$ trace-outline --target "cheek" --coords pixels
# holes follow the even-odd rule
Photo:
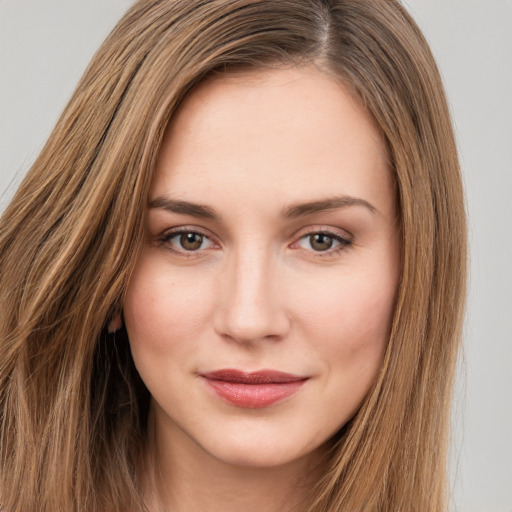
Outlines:
[[[212,291],[207,279],[187,279],[187,272],[170,272],[164,260],[161,265],[155,262],[155,258],[146,258],[142,255],[133,274],[127,291],[123,308],[124,316],[134,357],[145,352],[159,356],[169,355],[169,351],[182,350],[193,350],[192,343],[204,327],[212,302]]]
[[[370,379],[378,371],[389,337],[394,306],[396,287],[396,278],[393,272],[386,274],[353,271],[349,273],[333,273],[330,279],[313,281],[304,289],[303,300],[299,302],[302,312],[296,316],[302,318],[302,327],[309,340],[314,340],[314,348],[320,359],[328,364],[331,370],[346,376],[366,376]]]

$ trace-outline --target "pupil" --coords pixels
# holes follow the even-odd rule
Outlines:
[[[315,234],[310,237],[310,241],[312,248],[318,251],[326,251],[332,247],[333,240],[331,236],[323,234]]]
[[[187,250],[195,250],[199,249],[202,243],[203,238],[201,235],[193,233],[187,233],[180,236],[180,242],[183,248]]]

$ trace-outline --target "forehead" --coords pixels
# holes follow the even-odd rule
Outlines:
[[[214,76],[198,86],[184,101],[172,119],[164,136],[151,194],[170,194],[181,199],[192,200],[194,194],[212,194],[228,187],[248,196],[248,200],[258,192],[266,193],[268,200],[296,201],[307,200],[313,195],[340,194],[360,195],[366,194],[381,203],[391,188],[385,143],[375,122],[358,101],[336,80],[312,67],[258,70],[250,72]]]

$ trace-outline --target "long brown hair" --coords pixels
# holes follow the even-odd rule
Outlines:
[[[324,475],[310,494],[305,508],[310,511],[439,512],[445,510],[446,454],[452,381],[459,343],[465,292],[466,238],[464,203],[455,143],[440,76],[425,39],[401,4],[392,0],[141,0],[128,11],[96,54],[37,161],[29,171],[0,222],[0,508],[6,512],[122,512],[143,510],[140,485],[149,394],[135,371],[124,335],[112,342],[104,332],[108,320],[122,305],[124,292],[144,238],[147,195],[164,129],[185,95],[214,71],[314,63],[347,86],[375,118],[387,143],[398,196],[403,264],[392,331],[381,372],[355,417],[337,434]]]

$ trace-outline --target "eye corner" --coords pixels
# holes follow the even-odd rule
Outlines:
[[[296,237],[295,241],[290,244],[290,248],[295,249],[301,249],[310,253],[316,257],[320,257],[335,256],[352,246],[354,242],[354,237],[345,233],[340,233],[337,229],[336,231],[331,228],[322,228],[312,229],[300,232]]]
[[[168,251],[177,256],[187,258],[204,256],[206,251],[220,249],[221,247],[218,241],[210,234],[199,228],[191,226],[181,226],[168,229],[157,237],[156,243]]]

